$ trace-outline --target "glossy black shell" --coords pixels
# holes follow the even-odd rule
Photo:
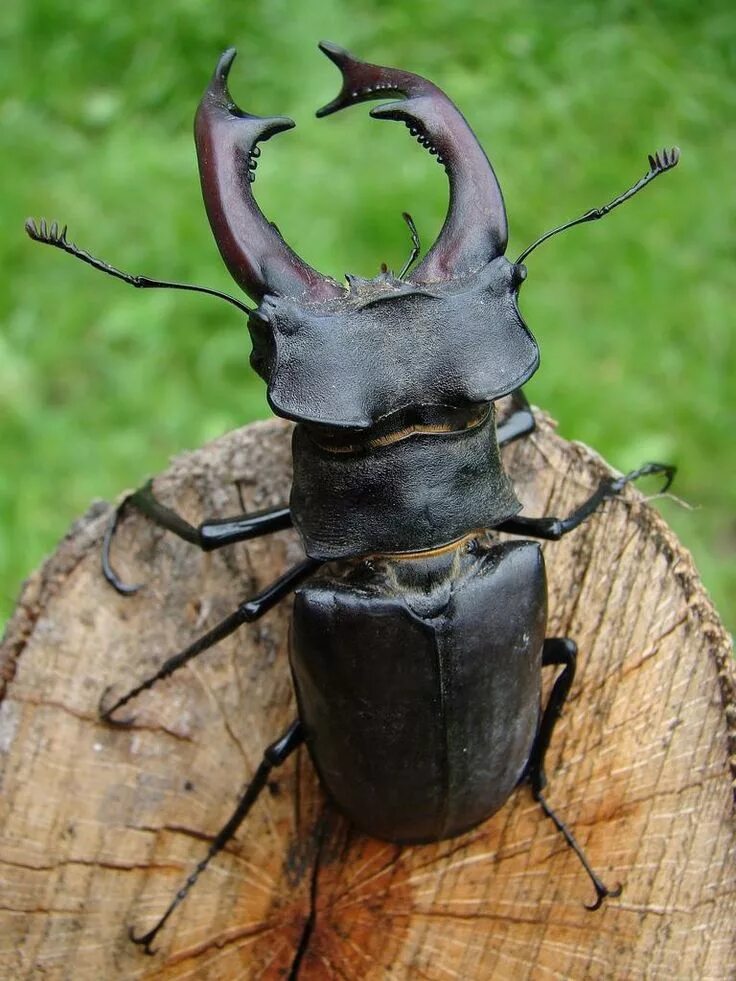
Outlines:
[[[478,824],[503,805],[524,772],[536,732],[540,701],[541,654],[546,624],[546,588],[542,554],[536,542],[463,543],[433,555],[384,561],[363,567],[345,579],[334,578],[311,582],[296,593],[290,657],[301,719],[314,763],[329,794],[357,826],[373,836],[397,842],[428,842],[456,835]]]

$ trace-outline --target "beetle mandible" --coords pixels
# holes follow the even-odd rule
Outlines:
[[[544,800],[544,758],[574,676],[577,646],[570,638],[546,636],[546,576],[540,546],[529,538],[560,539],[640,475],[663,474],[668,487],[674,468],[650,463],[618,479],[606,480],[567,518],[519,516],[520,505],[501,463],[498,448],[533,431],[535,421],[521,388],[538,367],[538,346],[517,309],[518,292],[526,276],[525,258],[544,240],[572,226],[601,218],[679,162],[677,148],[650,156],[648,174],[613,201],[549,231],[512,262],[505,258],[508,225],[500,187],[488,159],[461,113],[439,88],[416,74],[363,62],[325,41],[319,47],[343,73],[341,93],[316,114],[321,117],[363,101],[394,99],[370,110],[374,118],[402,121],[448,172],[450,205],[438,239],[417,266],[420,243],[410,216],[413,251],[398,276],[384,268],[373,280],[348,275],[346,287],[314,270],[295,254],[255,204],[252,189],[260,144],[295,124],[286,117],[257,117],[237,108],[226,86],[235,51],[223,53],[196,113],[195,136],[204,202],[217,244],[231,275],[257,306],[208,288],[128,275],[75,246],[55,224],[27,222],[27,233],[137,287],[189,289],[216,295],[246,312],[253,345],[251,365],[265,379],[273,412],[296,423],[293,436],[294,478],[289,506],[191,525],[156,499],[149,483],[124,501],[109,527],[103,547],[104,576],[121,593],[136,591],[119,579],[110,563],[110,547],[122,509],[133,506],[164,528],[206,551],[292,526],[302,535],[306,558],[123,696],[100,709],[105,721],[124,725],[117,712],[133,698],[295,590],[290,660],[298,707],[298,719],[265,751],[263,760],[231,817],[154,927],[134,940],[146,950],[207,865],[232,837],[263,789],[271,772],[304,742],[330,796],[356,825],[371,835],[401,843],[426,843],[457,835],[487,819],[523,781],[580,859],[596,890],[592,910],[619,890],[607,888],[591,868],[572,834]],[[546,705],[541,705],[541,672],[546,665],[561,668]],[[511,394],[513,411],[497,428],[493,403]],[[521,535],[520,541],[498,540],[490,531]]]

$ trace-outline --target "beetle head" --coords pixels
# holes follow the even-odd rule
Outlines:
[[[461,406],[492,401],[524,383],[538,366],[538,350],[517,309],[516,298],[526,270],[504,259],[508,228],[502,196],[493,169],[461,113],[435,85],[415,74],[361,62],[336,46],[324,42],[319,46],[340,69],[344,81],[338,97],[317,112],[320,117],[360,102],[395,95],[401,98],[371,110],[371,116],[402,121],[447,171],[450,187],[449,211],[436,242],[415,270],[401,280],[386,270],[371,280],[348,276],[346,288],[307,265],[289,247],[256,205],[251,189],[261,142],[294,125],[285,117],[258,118],[240,110],[227,92],[227,78],[235,53],[232,49],[222,56],[197,112],[195,131],[204,200],[218,246],[233,277],[259,305],[248,321],[254,346],[251,363],[267,382],[269,401],[277,415],[333,427],[366,429],[387,416],[413,406]]]

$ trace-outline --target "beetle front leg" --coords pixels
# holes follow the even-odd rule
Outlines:
[[[674,466],[656,463],[648,463],[624,476],[617,478],[609,478],[602,480],[597,489],[582,505],[566,518],[517,516],[509,519],[496,526],[495,530],[520,535],[527,535],[548,540],[558,540],[579,526],[583,521],[594,513],[602,502],[619,494],[627,484],[643,476],[661,474],[666,478],[660,493],[666,492],[673,480],[676,470]]]
[[[577,659],[577,646],[570,638],[547,638],[544,643],[541,666],[562,666],[563,670],[556,679],[541,718],[536,738],[524,777],[529,780],[534,798],[540,805],[545,815],[550,818],[577,856],[595,888],[597,898],[593,904],[585,904],[590,911],[599,909],[606,897],[618,897],[623,889],[620,884],[611,889],[606,886],[591,867],[581,847],[570,830],[549,806],[542,794],[547,782],[544,767],[545,758],[555,726],[560,716],[574,679]]]
[[[145,485],[124,499],[116,509],[104,536],[102,551],[102,568],[105,579],[121,594],[130,595],[138,591],[142,585],[128,585],[122,582],[112,566],[110,558],[111,545],[120,519],[129,507],[133,507],[145,515],[156,525],[170,531],[204,551],[211,551],[227,545],[247,540],[284,529],[293,526],[289,507],[274,508],[250,514],[242,514],[228,518],[207,520],[194,527],[173,510],[162,504],[152,492],[153,481],[149,480]]]

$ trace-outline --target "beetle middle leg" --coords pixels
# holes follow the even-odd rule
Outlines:
[[[143,935],[138,936],[130,929],[130,938],[135,943],[143,946],[146,953],[150,955],[154,954],[151,944],[174,911],[185,898],[209,863],[225,846],[233,837],[266,785],[272,769],[282,765],[286,760],[304,741],[304,734],[301,722],[297,718],[278,739],[265,749],[262,760],[250,782],[247,786],[230,818],[213,839],[207,853],[190,874],[154,927]]]
[[[159,680],[168,677],[199,654],[213,646],[244,624],[257,620],[321,566],[323,562],[308,557],[290,569],[260,593],[241,604],[237,609],[208,632],[180,652],[167,659],[157,672],[120,697],[110,707],[102,708],[109,688],[102,695],[99,708],[101,720],[118,726],[131,725],[131,720],[114,720],[112,715],[136,696],[149,689]]]
[[[542,793],[547,783],[544,767],[545,759],[553,732],[567,698],[575,676],[577,653],[577,645],[570,638],[547,638],[544,643],[542,657],[542,666],[561,666],[563,670],[556,679],[542,714],[537,734],[525,775],[530,784],[534,798],[540,805],[546,816],[551,819],[580,860],[596,891],[596,900],[591,904],[585,904],[588,910],[597,910],[606,898],[620,895],[622,888],[619,884],[612,889],[606,886],[591,867],[581,847],[570,830],[549,806]]]
[[[153,481],[149,480],[145,485],[124,499],[116,509],[104,537],[102,551],[102,569],[106,580],[121,594],[129,595],[138,591],[142,586],[124,584],[113,568],[110,559],[111,545],[120,519],[129,507],[133,507],[145,515],[156,525],[172,532],[180,538],[195,545],[203,551],[209,551],[291,527],[292,523],[291,512],[288,507],[273,508],[258,512],[242,514],[227,518],[206,520],[194,527],[180,515],[160,502],[152,492]]]

